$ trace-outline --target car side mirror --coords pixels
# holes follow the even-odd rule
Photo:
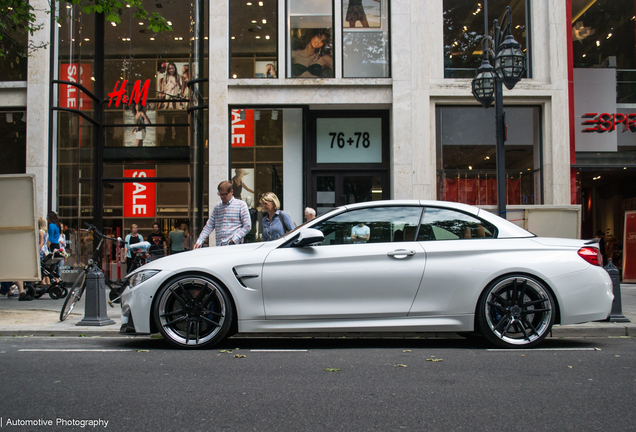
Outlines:
[[[324,236],[322,232],[316,229],[310,228],[306,228],[308,229],[301,230],[297,239],[292,244],[292,246],[297,247],[301,247],[315,245],[322,243],[324,240]]]

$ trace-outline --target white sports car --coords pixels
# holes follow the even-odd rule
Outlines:
[[[499,347],[530,347],[539,344],[547,335],[554,324],[571,324],[604,319],[609,316],[613,295],[610,277],[603,267],[597,243],[570,239],[540,238],[489,212],[468,205],[435,201],[376,201],[340,207],[301,226],[275,241],[223,247],[204,248],[159,259],[136,270],[128,278],[129,287],[122,294],[122,332],[138,334],[160,333],[171,345],[184,348],[210,347],[232,333],[287,332],[477,332]]]

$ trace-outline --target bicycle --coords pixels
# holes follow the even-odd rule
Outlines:
[[[148,262],[150,262],[150,255],[148,251],[151,246],[150,242],[144,241],[129,246],[128,248],[133,256],[134,255],[130,269],[126,269],[128,274],[132,273],[136,269],[144,265]],[[120,303],[121,296],[127,284],[123,284],[115,288],[111,288],[109,295],[108,305],[113,308],[115,303]]]
[[[77,303],[81,298],[86,287],[87,276],[89,272],[96,271],[103,274],[102,270],[97,264],[101,251],[104,240],[121,242],[122,238],[112,238],[104,236],[95,226],[85,223],[87,227],[87,231],[91,232],[100,239],[97,247],[94,251],[92,258],[88,262],[73,284],[66,298],[62,309],[60,313],[60,321],[64,321],[70,314]],[[118,290],[122,288],[113,281],[104,276],[106,284],[111,290]]]

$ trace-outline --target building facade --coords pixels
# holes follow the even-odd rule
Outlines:
[[[171,22],[173,32],[154,33],[130,12],[123,13],[120,23],[105,22],[101,15],[85,14],[63,2],[55,3],[58,22],[40,11],[37,18],[44,24],[33,40],[50,42],[49,48],[33,51],[21,74],[3,58],[2,64],[13,72],[0,80],[0,129],[8,140],[12,157],[3,171],[36,173],[38,214],[55,209],[63,222],[77,229],[85,221],[95,221],[107,231],[124,235],[135,222],[145,237],[156,220],[165,233],[185,222],[196,237],[211,205],[217,203],[216,186],[221,180],[233,180],[236,195],[247,202],[256,221],[247,241],[259,241],[259,194],[273,190],[296,224],[302,223],[306,205],[323,212],[342,204],[379,199],[441,199],[485,206],[496,204],[495,109],[483,109],[471,94],[471,82],[481,61],[484,24],[500,19],[509,4],[513,11],[512,32],[529,59],[526,75],[512,91],[504,90],[507,129],[506,166],[508,204],[573,204],[587,188],[584,170],[577,170],[578,150],[573,152],[572,63],[571,19],[577,0],[520,0],[479,2],[464,0],[230,0],[221,4],[198,0],[186,5],[174,0],[158,0],[148,4],[149,12],[159,12]]]

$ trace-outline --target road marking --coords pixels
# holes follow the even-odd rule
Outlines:
[[[17,351],[30,352],[112,352],[133,351],[130,349],[21,349]]]
[[[251,352],[306,352],[309,350],[305,349],[256,349],[252,349]]]
[[[599,351],[602,349],[596,348],[530,348],[526,349],[487,349],[487,351],[512,352],[527,351]]]

